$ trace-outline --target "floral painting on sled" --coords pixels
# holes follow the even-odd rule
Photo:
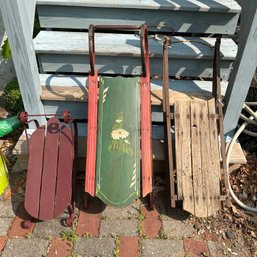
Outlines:
[[[123,120],[124,120],[123,116],[123,112],[119,112],[118,116],[113,127],[112,128],[111,136],[112,140],[112,143],[109,145],[108,150],[111,152],[113,152],[119,155],[120,154],[124,153],[125,154],[133,155],[133,151],[131,147],[130,146],[129,135],[130,135],[128,131],[123,128]]]

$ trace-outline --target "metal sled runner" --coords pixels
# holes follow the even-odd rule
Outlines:
[[[39,126],[37,120],[29,120],[29,118],[43,115],[29,115],[25,112],[20,113],[20,120],[25,125],[31,122],[35,122],[37,128],[29,140],[26,128],[25,129],[28,145],[29,155],[24,205],[26,210],[31,217],[40,220],[47,220],[58,217],[67,207],[71,217],[66,218],[66,225],[71,226],[74,219],[75,203],[74,189],[75,187],[75,170],[74,165],[77,131],[77,126],[75,121],[71,119],[69,112],[67,111],[62,115],[46,115],[54,117],[49,119],[46,125]],[[61,123],[57,117],[61,117],[68,126]],[[30,221],[26,221],[24,227],[30,227]]]
[[[148,46],[147,27],[144,25],[140,27],[136,26],[95,26],[91,25],[89,29],[89,47],[90,63],[91,69],[89,75],[88,110],[88,133],[86,165],[85,198],[85,206],[87,201],[87,194],[98,197],[106,204],[118,207],[123,207],[128,205],[135,199],[141,195],[145,198],[149,193],[151,206],[153,205],[152,188],[152,178],[153,170],[152,166],[151,115],[150,90],[150,75]],[[98,73],[95,69],[95,54],[94,33],[97,29],[99,31],[110,30],[120,30],[139,31],[141,41],[142,77],[98,77]],[[140,166],[140,159],[143,160]]]

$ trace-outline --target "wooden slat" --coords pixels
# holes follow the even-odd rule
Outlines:
[[[191,106],[190,105],[190,101],[184,102],[177,101],[175,104],[175,138],[176,158],[177,180],[178,198],[181,199],[183,198],[183,208],[191,213],[195,213],[193,182],[191,158],[191,135],[190,130],[191,126],[190,113]]]
[[[214,174],[216,175],[221,170],[217,166],[215,171],[211,161],[219,162],[219,155],[213,156],[213,157],[217,159],[212,159],[212,149],[214,148],[218,148],[218,141],[214,142],[210,142],[210,129],[213,129],[209,125],[209,110],[207,101],[202,101],[199,105],[201,106],[200,113],[201,129],[200,127],[201,162],[201,167],[203,182],[203,198],[206,205],[207,213],[202,215],[203,217],[207,216],[211,216],[213,214],[218,211],[220,206],[216,207],[218,202],[219,204],[220,202],[217,194],[217,190],[219,193],[220,186],[218,177],[214,178]],[[213,110],[215,114],[215,104]],[[214,126],[216,124],[211,124]]]
[[[67,126],[62,126],[61,128],[59,146],[59,153],[57,169],[56,189],[55,196],[54,217],[58,217],[68,206],[71,203],[72,191],[73,166],[74,154],[74,140],[73,135],[71,129],[66,127]]]
[[[41,99],[46,100],[62,100],[69,99],[79,100],[81,97],[84,101],[83,95],[87,99],[86,95],[87,95],[88,80],[87,76],[66,75],[48,74],[39,74],[42,88],[44,92],[42,94]],[[169,84],[170,90],[187,94],[202,95],[211,95],[212,89],[212,81],[194,80],[176,80],[170,79]],[[162,79],[151,79],[151,90],[157,90],[162,91]],[[228,82],[222,80],[221,85],[221,89],[222,95],[225,95],[226,90]],[[72,89],[72,91],[68,93],[68,89],[64,89],[67,87]],[[75,97],[70,96],[70,99],[68,95],[72,95],[75,94]],[[80,90],[76,88],[79,86]],[[162,96],[159,94],[158,98]],[[160,105],[162,103],[159,101]],[[60,90],[57,89],[60,88]]]
[[[219,150],[217,125],[216,114],[216,107],[214,99],[208,101],[209,119],[209,137],[211,149],[209,157],[211,161],[211,170],[209,170],[210,180],[209,178],[207,186],[210,191],[211,199],[208,200],[212,203],[208,206],[208,215],[211,215],[220,209],[220,200],[219,202],[220,190],[219,186],[220,180],[220,161],[219,157],[220,155]]]
[[[34,44],[42,72],[75,73],[86,73],[89,69],[89,60],[86,56],[88,53],[88,37],[87,33],[81,32],[69,32],[41,31],[34,40]],[[114,74],[141,75],[140,45],[138,36],[125,34],[116,34],[96,33],[96,51],[97,55],[96,68],[100,74]],[[169,68],[170,75],[177,76],[205,77],[212,78],[213,65],[212,61],[213,57],[213,46],[215,42],[214,38],[197,38],[173,37],[174,44],[169,48],[169,56],[173,59],[173,63]],[[221,46],[221,77],[226,80],[229,75],[232,63],[236,55],[237,47],[235,43],[230,39],[222,39]],[[151,37],[149,40],[150,55],[151,59],[150,65],[151,71],[151,75],[158,75],[162,73],[162,47],[161,42]],[[182,41],[181,43],[175,43]]]
[[[48,82],[50,85],[45,86],[45,82],[42,82],[42,91],[41,100],[48,101],[57,101],[80,102],[84,102],[88,100],[87,78],[85,77],[81,78],[81,81],[83,81],[83,85],[76,85],[76,83],[80,84],[82,82],[67,83],[65,86],[65,78],[68,80],[72,78],[67,77],[61,77],[55,82]],[[169,90],[170,96],[170,105],[174,105],[174,99],[181,100],[189,100],[193,98],[199,98],[206,99],[211,98],[211,92],[212,82],[208,81],[201,81],[179,80],[170,80],[170,87],[173,88]],[[162,87],[160,84],[161,81],[155,80],[151,80],[151,105],[161,105],[162,101]],[[222,93],[225,94],[227,82],[223,82],[221,86],[222,86]],[[64,85],[61,84],[64,83]]]
[[[41,186],[40,208],[39,213],[39,219],[44,220],[50,219],[54,217],[54,209],[56,185],[57,169],[58,162],[59,142],[60,127],[60,123],[58,119],[54,117],[50,119],[47,123],[47,128],[44,151],[44,155],[43,170]]]
[[[126,25],[128,24],[132,25],[147,24],[149,28],[149,31],[159,31],[157,32],[169,31],[193,33],[206,33],[229,34],[233,34],[235,30],[239,14],[232,12],[228,12],[224,7],[223,12],[202,11],[193,11],[189,12],[184,10],[151,9],[137,8],[137,4],[132,8],[125,8],[126,4],[124,1],[124,5],[118,8],[113,8],[109,7],[103,8],[97,7],[59,6],[61,5],[51,6],[38,6],[37,10],[41,27],[46,28],[89,29],[88,28],[90,24]]]
[[[84,55],[89,53],[88,45],[88,33],[84,32],[73,32],[51,31],[41,31],[34,40],[34,45],[36,53],[66,54],[73,55]],[[95,47],[97,56],[128,56],[140,56],[140,40],[138,36],[133,34],[96,33],[95,38]],[[187,37],[175,36],[171,38],[173,43],[169,50],[169,56],[173,58],[184,59],[184,58],[193,59],[213,59],[213,49],[215,42],[215,38],[201,37]],[[237,47],[233,40],[228,38],[223,38],[221,41],[221,60],[234,60],[237,52]],[[150,57],[162,57],[162,42],[150,36],[149,41],[149,47]]]
[[[41,126],[32,136],[29,145],[30,153],[28,161],[27,172],[26,188],[25,195],[24,205],[26,210],[32,217],[37,218],[39,217],[39,209],[41,190],[41,183],[43,167],[43,158],[44,152],[43,154],[45,139],[45,126]],[[27,142],[23,142],[27,145],[28,147]]]
[[[128,2],[120,0],[113,1],[111,0],[102,1],[100,0],[38,0],[37,3],[39,5],[50,5],[73,6],[79,6],[81,7],[86,6],[102,8],[131,8],[146,9],[169,10],[173,10],[200,11],[198,12],[205,11],[209,12],[213,11],[228,12],[232,12],[239,13],[241,9],[239,5],[233,0],[226,0],[204,1],[206,2],[193,0],[187,1],[169,1],[161,0],[157,1],[151,0],[146,0],[142,1],[136,0],[132,0]]]
[[[73,117],[79,119],[87,119],[87,107],[84,103],[87,99],[87,86],[88,82],[87,77],[75,76],[62,76],[46,74],[41,74],[42,93],[41,98],[44,104],[46,113],[61,113],[68,108],[71,112]],[[170,80],[170,104],[174,106],[174,99],[181,101],[195,99],[193,98],[208,99],[212,98],[211,92],[212,84],[210,81]],[[151,93],[152,115],[153,121],[159,122],[163,122],[162,111],[160,107],[162,100],[162,80],[151,80]],[[222,93],[225,94],[227,82],[221,82],[222,89]],[[152,106],[154,105],[160,105],[158,106]]]
[[[38,54],[38,58],[42,72],[53,73],[53,72],[62,73],[75,73],[84,74],[88,71],[90,66],[87,56],[79,55],[51,54]],[[140,76],[141,72],[141,63],[139,57],[123,56],[97,56],[96,68],[100,74],[106,75],[131,75]],[[171,76],[192,77],[212,78],[213,74],[213,62],[209,59],[183,59],[179,58],[177,59],[173,59],[173,65],[169,69],[169,73]],[[232,60],[221,60],[221,78],[227,81],[232,67]],[[162,70],[161,68],[162,58],[158,58],[152,57],[150,67],[151,75],[158,76]]]
[[[201,152],[201,124],[201,105],[196,102],[191,101],[191,141],[192,167],[193,183],[194,199],[193,199],[195,206],[195,210],[194,215],[198,217],[207,217],[207,202],[205,196],[205,187],[203,179],[202,167]]]

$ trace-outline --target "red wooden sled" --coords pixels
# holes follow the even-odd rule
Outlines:
[[[24,205],[26,210],[31,217],[40,220],[47,220],[58,217],[67,207],[70,215],[65,221],[67,226],[71,226],[74,219],[75,201],[74,193],[75,191],[75,169],[74,164],[76,144],[77,128],[76,122],[72,120],[68,111],[65,111],[63,115],[48,115],[53,117],[49,119],[46,125],[39,126],[37,120],[29,120],[29,117],[40,116],[43,115],[29,115],[25,112],[20,113],[20,120],[25,125],[31,122],[35,122],[37,128],[29,140],[26,128],[25,129],[28,145],[29,155]],[[63,119],[68,126],[64,125],[59,121],[58,116]],[[27,229],[30,225],[30,221],[25,221],[24,226]]]
[[[87,204],[87,193],[95,197],[96,173],[97,145],[98,113],[98,72],[95,68],[95,52],[94,33],[97,29],[99,31],[121,30],[140,31],[141,56],[142,64],[142,71],[140,85],[141,127],[141,157],[142,161],[141,176],[142,181],[141,188],[141,195],[144,197],[150,194],[150,205],[153,209],[153,201],[152,188],[153,180],[152,147],[152,135],[151,112],[150,89],[150,68],[148,42],[148,33],[146,25],[139,26],[105,25],[93,26],[95,25],[90,25],[89,30],[89,46],[90,64],[89,81],[88,104],[88,127],[86,167],[86,171],[85,190],[86,194],[85,199],[85,207]]]

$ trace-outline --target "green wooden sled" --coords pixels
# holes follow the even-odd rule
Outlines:
[[[97,155],[96,182],[96,196],[107,204],[119,207],[127,206],[136,198],[140,196],[140,107],[140,95],[139,78],[125,78],[123,77],[109,78],[100,77],[99,86],[98,120]]]
[[[122,207],[130,205],[133,201],[141,195],[144,197],[149,194],[150,196],[150,207],[153,208],[152,184],[152,164],[151,117],[149,59],[147,35],[147,28],[145,25],[141,26],[131,26],[127,27],[119,26],[95,26],[91,25],[89,29],[89,50],[91,70],[89,76],[88,107],[88,127],[85,188],[86,195],[85,200],[85,207],[87,204],[87,194],[100,198],[105,204],[117,207]],[[95,29],[132,29],[140,30],[142,63],[142,76],[138,77],[98,77],[98,73],[94,67],[95,63],[94,32]]]

